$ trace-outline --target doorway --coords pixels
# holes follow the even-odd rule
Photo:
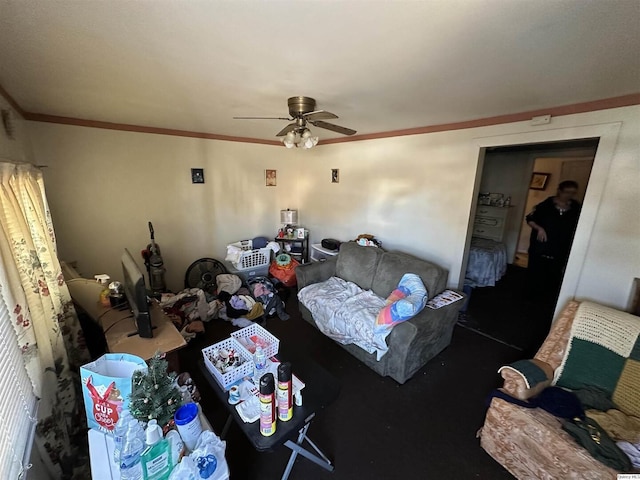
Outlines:
[[[544,298],[531,298],[527,293],[527,255],[531,230],[525,219],[527,214],[539,203],[555,194],[560,182],[570,180],[577,182],[579,187],[576,198],[580,203],[584,199],[598,145],[598,139],[581,140],[487,148],[485,152],[484,165],[479,183],[479,191],[484,202],[487,197],[498,200],[503,205],[508,197],[508,210],[478,208],[475,213],[476,223],[482,215],[500,215],[504,217],[502,230],[489,240],[479,241],[474,235],[470,243],[465,289],[470,298],[460,324],[533,355],[546,336],[551,324],[558,299],[558,292]],[[473,268],[492,268],[492,275],[478,275]],[[486,242],[495,242],[485,248]],[[534,171],[536,182],[532,183]],[[482,228],[473,232],[483,232]],[[503,259],[504,265],[497,259]]]

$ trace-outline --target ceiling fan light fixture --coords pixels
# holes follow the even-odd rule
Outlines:
[[[289,131],[282,139],[282,141],[286,148],[293,148],[298,145],[296,145],[296,135],[294,131]]]
[[[309,129],[305,128],[301,135],[299,142],[297,143],[298,147],[305,149],[309,149],[314,147],[318,143],[319,137],[314,137]]]

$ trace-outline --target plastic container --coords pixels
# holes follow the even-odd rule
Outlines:
[[[233,266],[239,271],[244,271],[267,265],[267,269],[270,263],[272,250],[268,248],[253,249],[253,244],[252,240],[241,240],[243,241],[233,243],[229,245],[239,248],[244,251],[237,263],[233,263]]]
[[[206,366],[217,382],[224,390],[228,390],[233,383],[242,378],[253,374],[253,365],[252,356],[233,338],[228,338],[202,350],[203,355]],[[242,359],[243,363],[239,366],[225,373],[220,372],[215,366],[214,353],[221,348],[229,350],[234,349]]]
[[[253,356],[254,370],[254,384],[259,384],[260,379],[266,370],[267,364],[267,358],[262,349],[262,347],[258,346]]]
[[[141,456],[144,449],[144,444],[138,435],[137,428],[137,420],[132,420],[129,425],[124,444],[123,443],[120,459],[120,476],[121,480],[143,480],[143,475],[141,461]]]
[[[254,278],[262,276],[268,276],[270,263],[262,265],[244,270],[239,270],[230,262],[224,261],[225,265],[228,271],[228,273],[236,275],[245,283]]]
[[[163,438],[162,430],[157,423],[157,420],[150,420],[146,432],[146,443],[147,447],[141,455],[141,461],[144,480],[167,480],[173,467],[171,451],[168,441]]]
[[[192,451],[195,447],[198,439],[202,431],[202,427],[199,416],[199,411],[198,406],[194,403],[189,403],[182,406],[175,412],[174,420],[181,437],[187,449]]]
[[[272,373],[267,373],[260,378],[259,390],[260,412],[259,427],[260,433],[264,436],[270,436],[274,434],[276,430],[276,410],[274,394],[275,388],[274,378]]]
[[[231,337],[237,340],[245,338],[249,338],[256,335],[263,340],[267,345],[262,347],[263,350],[267,358],[270,358],[277,354],[279,350],[279,339],[273,335],[268,331],[254,322],[253,324],[231,333]],[[249,355],[253,355],[253,353],[245,348],[239,340],[238,343],[243,350]]]
[[[118,466],[120,462],[120,456],[121,452],[126,436],[128,429],[129,422],[134,419],[133,418],[128,410],[122,411],[122,413],[115,426],[114,431],[114,461]]]

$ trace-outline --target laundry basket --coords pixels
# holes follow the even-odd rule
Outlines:
[[[266,267],[267,271],[270,264],[272,250],[268,248],[253,249],[253,244],[252,240],[243,240],[228,245],[242,249],[243,251],[239,260],[233,263],[234,268],[241,272],[248,270],[260,269],[260,267]]]

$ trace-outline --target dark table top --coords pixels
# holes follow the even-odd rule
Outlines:
[[[227,408],[229,412],[257,451],[269,451],[283,444],[288,440],[296,438],[300,429],[307,423],[321,410],[332,403],[338,396],[340,389],[339,381],[331,374],[311,359],[303,355],[296,355],[287,351],[278,353],[277,358],[281,361],[291,361],[293,373],[306,384],[302,391],[303,405],[299,407],[294,404],[293,418],[285,423],[277,419],[276,432],[267,438],[259,433],[259,420],[252,423],[245,423],[237,412],[235,406],[228,403],[228,392],[223,390],[208,370],[202,358],[199,362],[199,367],[215,394]]]

